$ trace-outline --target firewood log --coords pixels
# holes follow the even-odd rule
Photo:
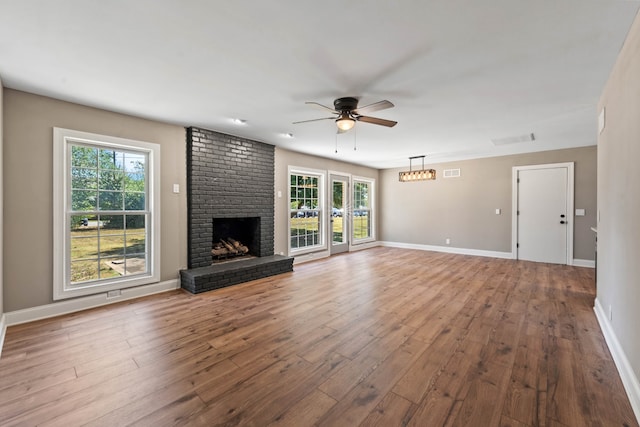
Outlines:
[[[249,252],[249,248],[238,241],[232,238],[227,238],[228,242],[232,244],[237,251],[242,254],[245,254]]]
[[[237,254],[238,251],[235,249],[233,245],[229,243],[222,239],[220,241],[229,252],[233,254]]]
[[[225,248],[223,247],[217,248],[213,247],[215,248],[211,250],[212,255],[217,256],[215,257],[220,257],[228,255],[229,251]]]

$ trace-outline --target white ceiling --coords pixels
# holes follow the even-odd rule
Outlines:
[[[426,154],[428,163],[596,144],[596,103],[621,46],[640,5],[640,1],[602,0],[478,0],[321,1],[93,0],[0,0],[0,75],[6,87],[185,126],[198,126],[265,142],[297,151],[380,168],[407,166],[409,156]],[[335,97],[357,96],[361,106],[387,98],[396,106],[370,115],[400,122],[393,129],[360,122],[355,130],[338,136],[332,120],[293,125],[294,121],[325,117],[327,113],[303,103],[312,100],[331,107]],[[536,141],[496,146],[490,140],[524,135],[534,132]],[[234,125],[232,118],[247,120],[245,125]]]

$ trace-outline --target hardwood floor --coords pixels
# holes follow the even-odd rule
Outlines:
[[[328,426],[638,426],[593,312],[594,278],[592,269],[390,248],[376,248],[295,266],[295,272],[197,295],[175,291],[65,316],[8,328],[0,365],[0,425],[65,426],[183,425]]]

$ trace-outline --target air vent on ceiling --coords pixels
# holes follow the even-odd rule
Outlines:
[[[533,133],[524,135],[501,138],[491,139],[492,143],[497,146],[511,144],[529,142],[535,141],[535,137]]]
[[[446,178],[455,178],[460,177],[460,170],[459,168],[457,169],[447,169],[443,170],[443,177]]]

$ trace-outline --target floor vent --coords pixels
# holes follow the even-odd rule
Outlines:
[[[460,169],[446,169],[444,170],[443,171],[443,177],[446,178],[453,178],[460,177]]]

